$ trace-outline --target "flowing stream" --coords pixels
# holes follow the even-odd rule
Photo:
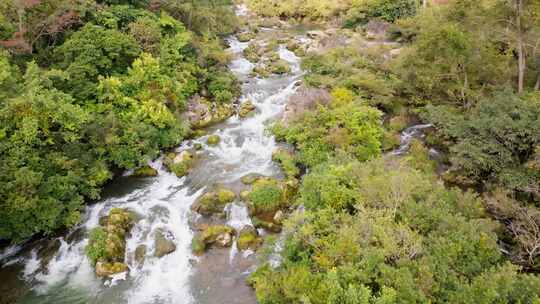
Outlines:
[[[0,291],[0,303],[11,303],[9,299],[15,299],[21,303],[176,303],[180,304],[199,303],[255,303],[253,292],[245,283],[246,275],[255,268],[256,260],[252,252],[237,253],[234,245],[228,249],[213,249],[201,257],[195,257],[191,252],[190,244],[195,233],[192,228],[198,217],[190,209],[193,202],[207,189],[218,183],[239,192],[242,186],[239,178],[249,173],[257,173],[277,177],[281,177],[281,171],[270,158],[278,144],[266,130],[268,123],[278,118],[283,111],[288,97],[295,92],[296,86],[301,77],[300,60],[283,46],[279,48],[279,56],[290,64],[293,72],[282,76],[273,76],[264,79],[249,76],[254,66],[243,57],[243,50],[249,45],[231,37],[229,43],[234,58],[229,67],[243,83],[241,102],[250,99],[257,108],[255,115],[245,119],[234,117],[223,123],[210,129],[208,134],[218,134],[221,138],[220,145],[212,147],[205,144],[207,136],[183,143],[176,151],[191,149],[198,143],[204,147],[197,155],[196,165],[187,177],[179,178],[165,170],[160,159],[150,164],[159,171],[158,177],[139,179],[128,177],[121,177],[105,189],[104,197],[101,201],[86,208],[82,224],[56,239],[40,240],[21,246],[12,246],[0,251],[0,277],[3,281]],[[129,271],[106,280],[97,277],[84,252],[88,239],[88,232],[99,225],[99,219],[114,207],[125,208],[135,211],[139,217],[127,240],[126,255]],[[223,221],[238,229],[251,223],[245,205],[239,200],[226,207],[227,218]],[[161,258],[154,257],[154,236],[158,229],[166,230],[176,245],[174,252]],[[145,262],[141,268],[134,260],[135,247],[144,243],[148,249]]]

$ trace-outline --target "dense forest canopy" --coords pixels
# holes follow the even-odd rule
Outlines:
[[[59,228],[77,223],[84,201],[98,198],[100,187],[120,169],[134,169],[159,155],[160,150],[178,145],[189,133],[189,125],[181,116],[189,97],[210,87],[211,99],[221,103],[232,102],[236,89],[234,77],[225,69],[227,60],[221,38],[235,30],[235,16],[229,1],[151,1],[128,1],[58,0],[50,1],[12,0],[0,4],[1,65],[0,153],[1,157],[0,198],[0,239],[22,240],[40,232],[50,233]]]

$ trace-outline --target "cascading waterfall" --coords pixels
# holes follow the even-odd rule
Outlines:
[[[233,117],[226,122],[211,129],[210,133],[219,135],[222,139],[218,146],[206,146],[206,137],[184,143],[176,150],[181,151],[200,143],[204,149],[197,154],[198,163],[189,176],[180,179],[165,170],[160,159],[150,165],[159,171],[157,177],[134,181],[128,177],[122,177],[134,183],[118,186],[123,193],[113,195],[86,208],[83,223],[55,241],[60,244],[53,256],[45,262],[39,255],[41,248],[33,248],[29,251],[22,250],[24,246],[11,246],[0,253],[0,263],[7,265],[18,263],[24,265],[21,276],[33,289],[22,303],[177,303],[181,304],[198,303],[217,303],[223,300],[204,297],[193,290],[193,278],[199,258],[192,255],[190,245],[194,234],[189,224],[195,215],[189,210],[194,201],[208,188],[217,183],[230,185],[239,182],[239,178],[251,172],[271,176],[278,176],[282,173],[270,157],[277,146],[275,139],[267,133],[267,123],[277,118],[284,110],[285,103],[290,95],[294,94],[298,82],[302,75],[299,58],[280,45],[279,56],[291,65],[291,74],[263,79],[250,76],[254,65],[245,59],[242,52],[249,45],[232,38],[228,41],[234,58],[229,67],[243,83],[241,102],[249,100],[257,107],[256,114],[246,119]],[[127,240],[125,257],[130,271],[104,281],[96,277],[93,269],[85,255],[84,249],[88,242],[88,232],[99,225],[100,218],[108,213],[111,208],[125,208],[133,211],[139,216]],[[251,224],[246,206],[240,200],[226,206],[228,224],[238,229]],[[176,247],[175,251],[161,258],[154,257],[154,235],[159,229],[169,232]],[[134,251],[141,243],[148,247],[145,263],[141,266],[134,261]],[[240,255],[232,248],[228,257],[231,268],[235,259],[245,259],[254,253],[247,251]],[[215,288],[209,283],[208,290]]]

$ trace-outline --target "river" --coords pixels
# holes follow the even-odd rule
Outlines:
[[[163,167],[161,158],[152,162],[151,166],[158,170],[158,176],[151,178],[138,179],[127,176],[119,178],[105,189],[102,200],[85,208],[82,223],[59,237],[34,241],[21,246],[12,246],[0,251],[0,277],[3,282],[0,288],[0,303],[48,303],[53,304],[72,303],[173,303],[178,304],[201,303],[256,303],[253,291],[245,284],[245,278],[256,266],[256,255],[249,252],[238,253],[234,247],[226,249],[212,249],[200,258],[192,255],[190,244],[194,235],[193,226],[199,219],[190,209],[191,205],[203,192],[218,183],[239,192],[243,188],[239,178],[249,173],[256,173],[281,178],[281,169],[271,160],[272,152],[279,146],[267,131],[267,126],[282,114],[288,97],[295,92],[297,83],[301,78],[300,59],[281,44],[278,55],[291,66],[292,72],[286,75],[261,78],[250,76],[254,65],[244,58],[243,51],[248,45],[231,36],[229,43],[233,59],[229,66],[242,83],[242,96],[239,101],[251,100],[257,109],[253,116],[242,120],[236,116],[219,125],[210,128],[208,134],[217,134],[222,138],[219,146],[207,146],[205,137],[184,142],[176,151],[191,150],[198,143],[204,147],[197,154],[197,162],[190,174],[183,178],[178,178]],[[130,271],[106,280],[96,277],[93,269],[85,255],[84,249],[88,242],[88,232],[99,225],[99,218],[105,215],[114,207],[129,209],[137,213],[138,218],[127,240],[126,260]],[[251,223],[245,205],[239,200],[226,207],[228,217],[222,221],[238,229]],[[169,231],[177,250],[161,258],[153,257],[154,235],[158,229]],[[134,262],[134,249],[141,244],[149,246],[145,264],[141,267]],[[278,30],[264,29],[269,32]]]

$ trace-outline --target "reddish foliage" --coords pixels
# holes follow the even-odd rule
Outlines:
[[[19,7],[26,8],[30,8],[34,6],[38,5],[43,1],[41,0],[18,0],[17,3]]]
[[[22,52],[31,52],[31,47],[28,42],[24,39],[24,36],[25,32],[20,32],[20,31],[15,33],[12,39],[3,41],[0,41],[0,45],[4,47],[13,49]]]
[[[79,22],[79,17],[78,13],[72,10],[71,10],[64,13],[59,16],[48,26],[47,33],[50,34],[54,34],[62,32],[62,31],[70,26]]]

